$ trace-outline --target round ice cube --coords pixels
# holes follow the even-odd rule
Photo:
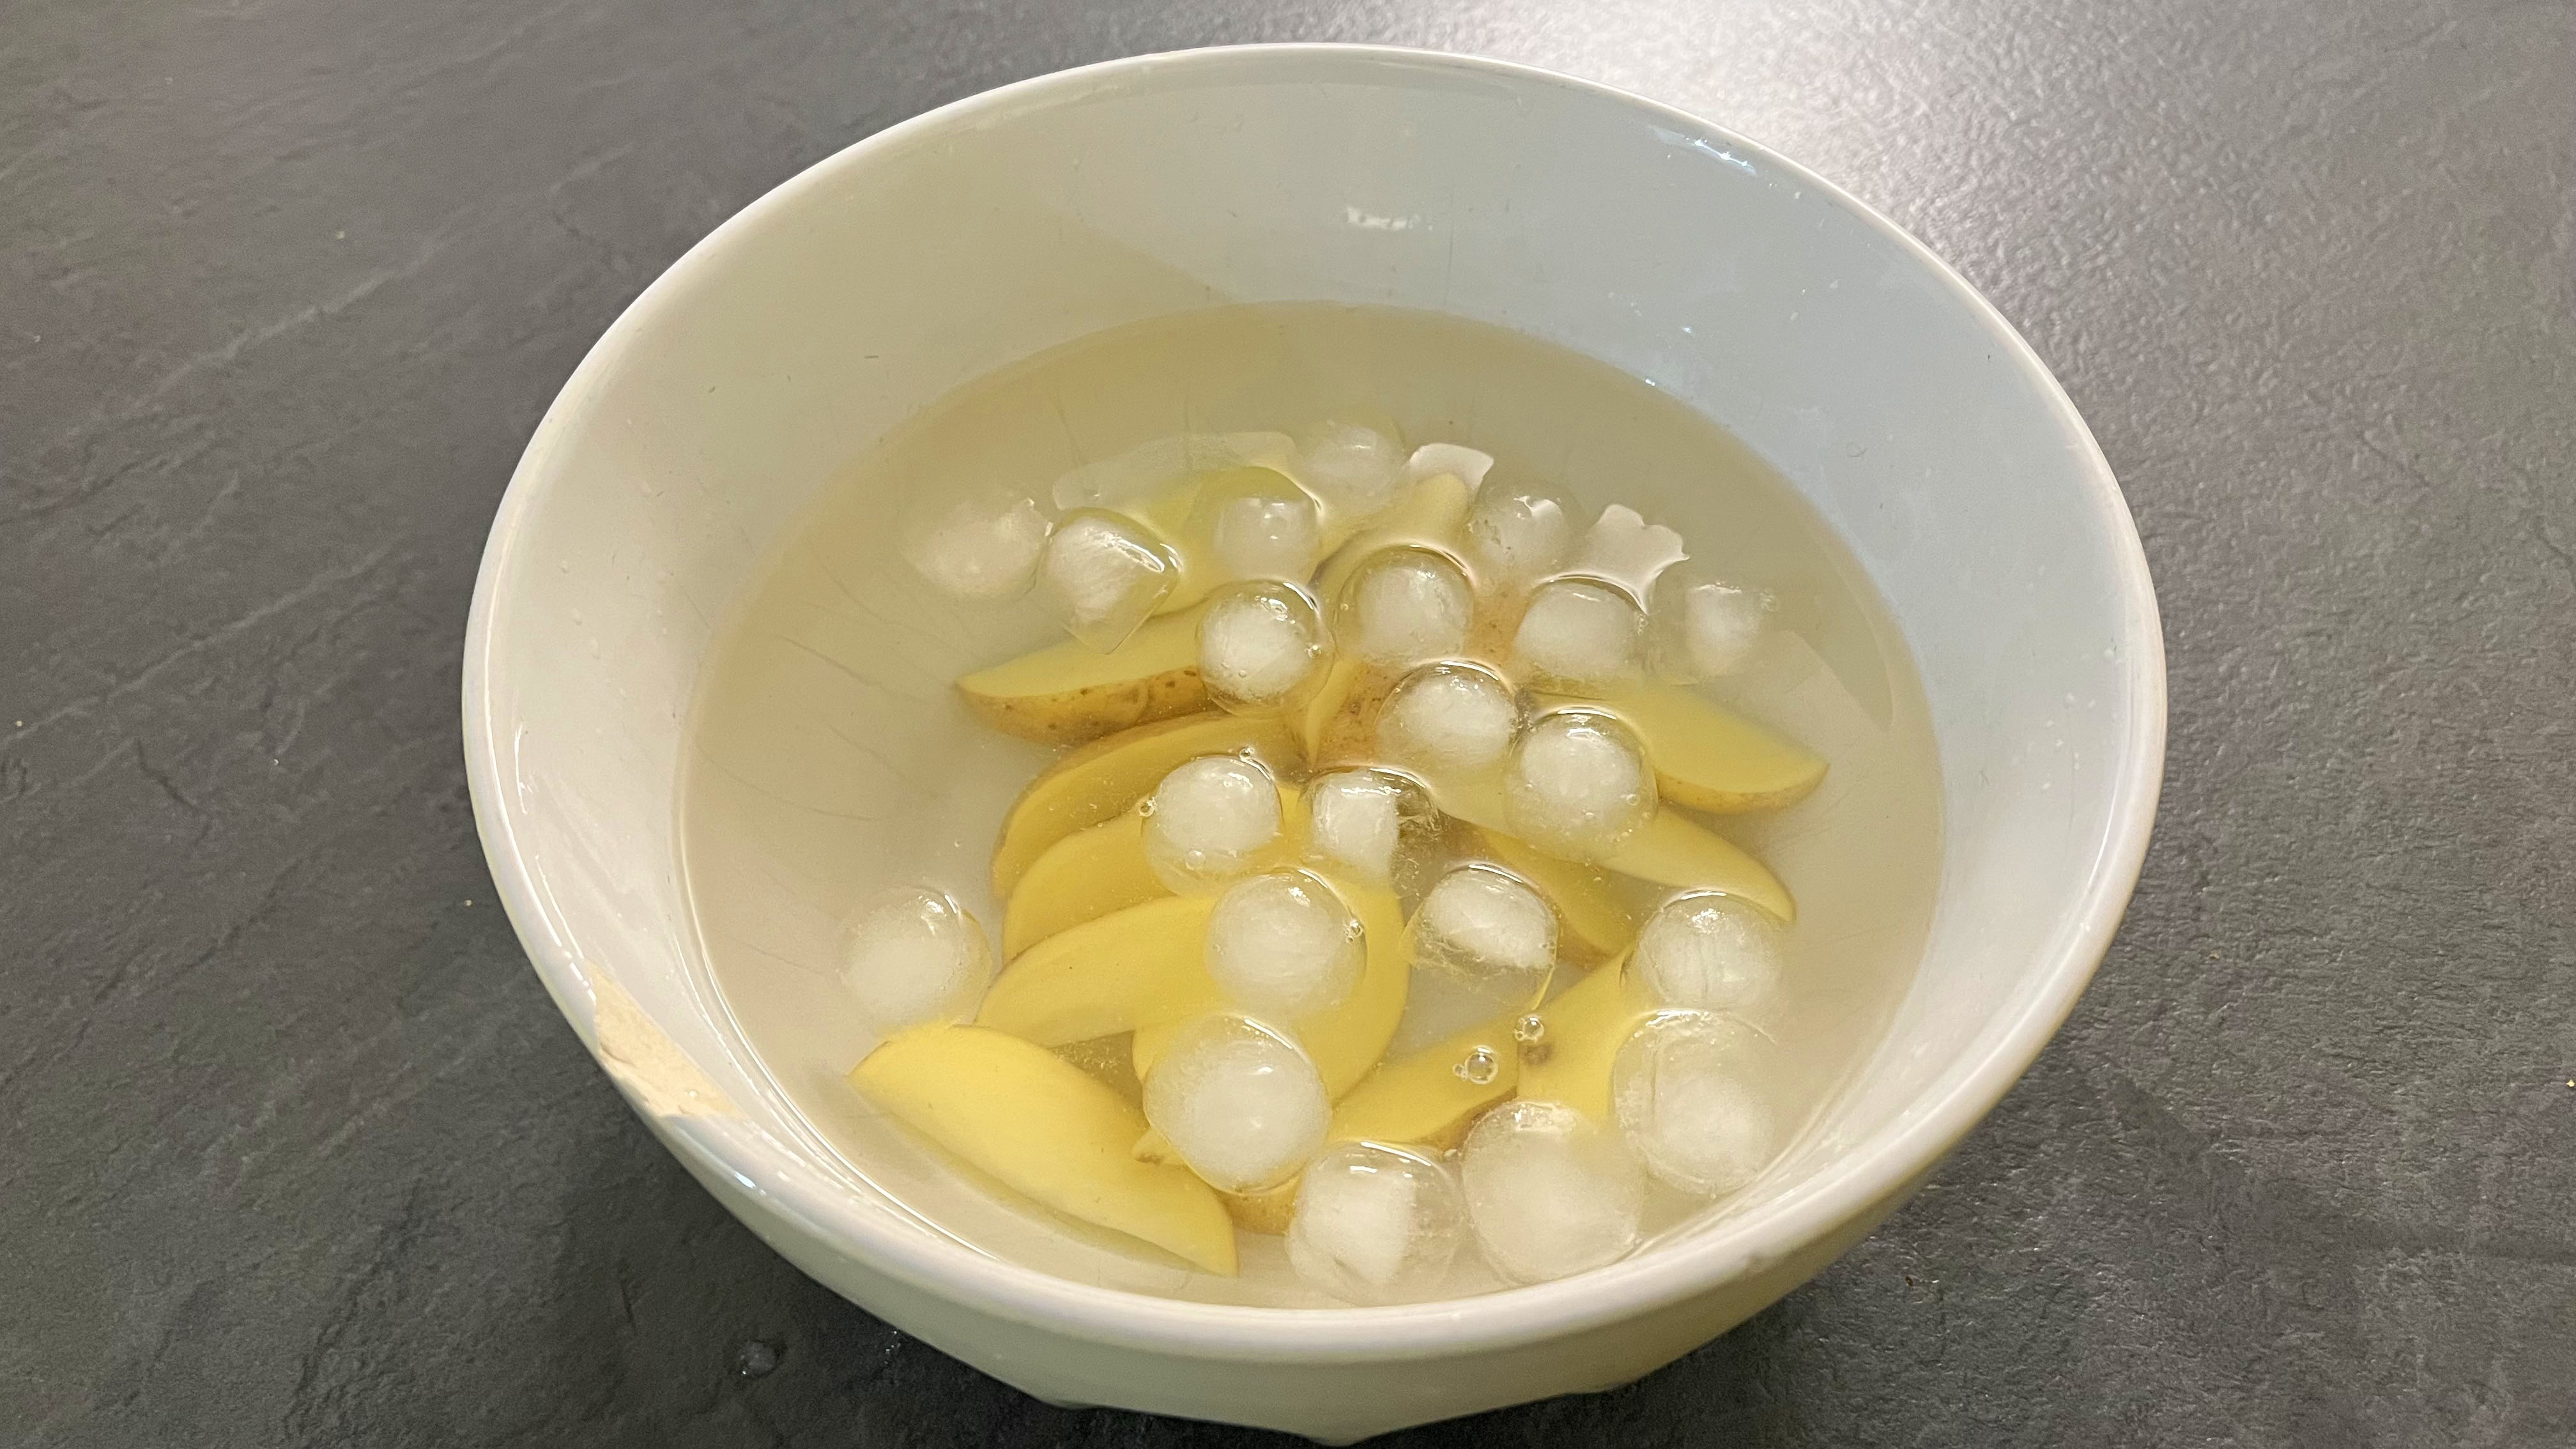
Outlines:
[[[1447,1167],[1429,1155],[1373,1143],[1349,1142],[1330,1147],[1308,1164],[1301,1181],[1286,1244],[1292,1268],[1312,1287],[1348,1303],[1378,1305],[1417,1301],[1437,1292],[1463,1234],[1464,1208],[1455,1178]]]
[[[1121,515],[1097,510],[1081,510],[1067,515],[1047,542],[1040,572],[1039,600],[1078,640],[1105,653],[1124,642],[1177,586],[1177,570],[1167,553],[1141,526]]]
[[[1576,528],[1571,510],[1558,496],[1534,490],[1502,487],[1499,483],[1478,496],[1464,523],[1464,549],[1477,570],[1479,585],[1515,594],[1562,567],[1575,542]]]
[[[1480,1118],[1462,1145],[1462,1191],[1471,1227],[1487,1261],[1504,1277],[1523,1283],[1551,1280],[1617,1261],[1635,1244],[1643,1201],[1643,1174],[1618,1136],[1574,1108],[1553,1101],[1521,1100],[1503,1104]]]
[[[1288,1181],[1324,1143],[1331,1106],[1318,1070],[1305,1052],[1287,1037],[1245,1016],[1219,1012],[1197,1017],[1174,1036],[1145,1077],[1142,1105],[1149,1123],[1163,1134],[1182,1161],[1212,1186],[1228,1192],[1256,1192]]]
[[[1670,569],[1656,581],[1647,626],[1649,659],[1658,678],[1674,683],[1694,683],[1732,673],[1742,667],[1759,644],[1776,606],[1769,592],[1722,582],[1692,563]]]
[[[1200,675],[1212,698],[1222,707],[1238,714],[1265,715],[1285,710],[1315,677],[1326,657],[1321,621],[1304,593],[1281,582],[1231,585],[1210,599],[1201,617],[1198,634]]]
[[[993,974],[992,951],[981,925],[948,895],[926,887],[905,887],[883,893],[860,909],[845,926],[840,943],[840,976],[869,1028],[883,1036],[924,1023],[968,1020],[977,1009]]]
[[[1435,811],[1419,785],[1403,776],[1376,769],[1351,769],[1317,777],[1307,787],[1311,846],[1315,859],[1366,884],[1396,886],[1409,852],[1419,852],[1420,838],[1438,827]]]
[[[1474,601],[1471,586],[1455,562],[1429,550],[1401,547],[1384,549],[1361,563],[1344,586],[1334,626],[1344,652],[1368,663],[1402,666],[1457,653],[1464,647],[1473,621]]]
[[[1556,963],[1557,919],[1546,900],[1520,879],[1487,865],[1457,866],[1442,876],[1427,894],[1415,917],[1415,965],[1474,980],[1508,977],[1527,978],[1531,990]]]
[[[1166,775],[1143,806],[1145,847],[1150,867],[1169,889],[1184,894],[1213,890],[1252,867],[1254,857],[1276,841],[1283,823],[1278,787],[1266,769],[1251,758],[1213,754],[1184,762]]]
[[[1657,807],[1658,791],[1642,743],[1631,729],[1612,715],[1591,710],[1557,710],[1537,717],[1518,735],[1502,778],[1506,816],[1513,833],[1544,850],[1573,859],[1589,861],[1607,858],[1647,823]]]
[[[974,602],[999,602],[1019,597],[1029,589],[1052,528],[1035,499],[1008,489],[981,488],[915,513],[901,538],[903,556],[926,582],[952,598]]]
[[[1639,671],[1638,656],[1642,616],[1633,600],[1619,589],[1588,579],[1559,579],[1535,589],[1512,642],[1512,662],[1543,686],[1582,691],[1610,687],[1633,678]]]
[[[1290,870],[1255,875],[1235,883],[1219,897],[1209,918],[1205,939],[1205,968],[1227,1001],[1256,1015],[1293,1021],[1340,1004],[1359,983],[1365,960],[1365,927],[1329,884],[1306,871]]]
[[[1743,1024],[1713,1012],[1661,1012],[1634,1031],[1614,1060],[1612,1088],[1616,1114],[1625,1137],[1655,1176],[1684,1191],[1705,1197],[1738,1191],[1756,1178],[1778,1152],[1781,1124],[1773,1093],[1779,1076],[1773,1044]]]
[[[1399,442],[1385,433],[1357,423],[1328,421],[1300,433],[1294,470],[1299,481],[1342,518],[1355,520],[1376,515],[1394,502],[1408,482],[1406,455]]]
[[[1772,993],[1781,975],[1781,929],[1763,910],[1748,903],[1711,892],[1679,895],[1659,908],[1641,928],[1632,955],[1632,973],[1659,1006],[1713,1010],[1742,1010],[1756,1006]]]
[[[1377,735],[1380,750],[1390,761],[1419,770],[1436,779],[1468,777],[1498,765],[1509,749],[1518,720],[1518,704],[1510,688],[1488,671],[1470,664],[1444,663],[1418,667],[1396,685],[1380,711]]]

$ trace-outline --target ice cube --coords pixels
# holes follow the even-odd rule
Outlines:
[[[1169,771],[1142,807],[1144,843],[1150,867],[1168,888],[1179,894],[1212,892],[1253,867],[1257,857],[1277,840],[1283,822],[1277,782],[1259,762],[1241,755],[1211,755],[1189,760]]]
[[[1052,527],[1035,499],[1010,489],[988,487],[969,490],[961,496],[916,511],[899,540],[904,558],[925,581],[951,598],[972,602],[1001,602],[1019,597],[1029,589]]]
[[[1619,1136],[1572,1107],[1549,1101],[1517,1100],[1500,1106],[1482,1116],[1464,1141],[1461,1164],[1462,1193],[1470,1225],[1487,1261],[1504,1277],[1523,1284],[1552,1280],[1617,1261],[1635,1245],[1643,1202],[1643,1173]]]
[[[1672,899],[1651,915],[1638,934],[1632,959],[1632,973],[1659,1006],[1739,1012],[1759,1006],[1775,988],[1781,974],[1780,927],[1757,906],[1714,893],[1690,893]]]
[[[1464,548],[1478,571],[1478,584],[1505,594],[1517,594],[1562,567],[1574,544],[1576,528],[1571,510],[1558,496],[1529,489],[1503,487],[1480,492],[1464,523]]]
[[[1162,1133],[1180,1159],[1210,1185],[1229,1192],[1254,1192],[1287,1182],[1324,1144],[1331,1106],[1318,1070],[1305,1052],[1284,1034],[1242,1015],[1220,1012],[1197,1017],[1176,1034],[1145,1077],[1143,1105],[1149,1123]]]
[[[1658,805],[1658,791],[1641,740],[1618,718],[1596,710],[1562,709],[1539,716],[1519,733],[1503,775],[1504,806],[1512,833],[1546,851],[1575,860],[1594,861],[1607,858],[1648,822]]]
[[[1518,704],[1510,688],[1490,672],[1472,665],[1445,663],[1424,666],[1409,673],[1390,693],[1380,712],[1377,735],[1379,748],[1392,762],[1420,770],[1436,782],[1473,776],[1500,763],[1509,748],[1518,720]]]
[[[1656,581],[1647,626],[1650,662],[1659,679],[1678,684],[1694,683],[1736,672],[1751,658],[1775,612],[1775,600],[1768,592],[1723,582],[1693,564],[1672,568]]]
[[[1274,714],[1288,707],[1314,678],[1326,659],[1322,626],[1313,606],[1301,591],[1282,583],[1229,585],[1210,599],[1201,617],[1198,634],[1200,675],[1215,703],[1232,712],[1250,715]]]
[[[1619,589],[1586,579],[1559,579],[1534,590],[1512,643],[1512,663],[1542,686],[1573,691],[1593,691],[1613,687],[1636,676],[1642,617],[1636,603]]]
[[[1204,958],[1207,972],[1227,1001],[1255,1015],[1292,1022],[1340,1004],[1358,984],[1364,964],[1366,934],[1362,923],[1329,884],[1306,871],[1290,870],[1253,875],[1232,885],[1218,898],[1207,923]]]
[[[1395,502],[1410,481],[1405,470],[1406,455],[1399,442],[1382,431],[1357,423],[1329,421],[1300,433],[1293,475],[1341,520],[1360,520],[1376,515]]]
[[[1285,476],[1268,470],[1241,469],[1206,482],[1196,502],[1195,531],[1203,537],[1220,578],[1304,582],[1313,570],[1322,541],[1320,511],[1314,499]]]
[[[841,980],[859,1004],[859,1013],[869,1028],[882,1037],[924,1023],[968,1020],[978,1008],[993,974],[991,946],[980,924],[945,893],[926,887],[906,887],[882,893],[852,916],[841,936],[839,960]]]
[[[1040,576],[1040,601],[1079,641],[1104,653],[1124,642],[1177,586],[1177,568],[1168,553],[1142,527],[1120,514],[1084,509],[1065,516],[1045,547]]]
[[[1343,1301],[1366,1306],[1419,1301],[1437,1293],[1464,1231],[1464,1208],[1455,1178],[1446,1166],[1427,1154],[1373,1143],[1349,1142],[1330,1147],[1308,1164],[1300,1184],[1286,1243],[1291,1266],[1308,1285]]]
[[[1520,879],[1491,866],[1471,864],[1456,867],[1443,875],[1426,896],[1414,920],[1416,968],[1439,970],[1474,982],[1515,979],[1521,990],[1533,994],[1556,962],[1557,920],[1546,900]]]
[[[1571,567],[1576,571],[1614,582],[1641,601],[1649,596],[1653,584],[1663,571],[1688,557],[1682,536],[1670,528],[1648,523],[1634,509],[1615,504],[1605,508],[1577,546]]]
[[[1782,1125],[1774,1094],[1779,1078],[1776,1047],[1750,1027],[1713,1012],[1662,1012],[1639,1027],[1620,1049],[1613,1066],[1613,1102],[1623,1134],[1653,1174],[1678,1189],[1705,1197],[1735,1192],[1754,1180],[1777,1153]]]
[[[1320,863],[1366,884],[1404,889],[1409,866],[1426,852],[1427,838],[1439,828],[1436,811],[1419,785],[1401,775],[1374,769],[1354,769],[1328,774],[1310,782],[1306,795],[1313,853]]]
[[[1465,483],[1471,492],[1478,490],[1495,461],[1491,455],[1467,446],[1445,443],[1429,443],[1416,448],[1407,461],[1405,470],[1408,480],[1416,482],[1442,476],[1453,476]]]
[[[1459,653],[1473,623],[1474,597],[1468,581],[1455,562],[1429,550],[1401,547],[1382,550],[1360,564],[1344,587],[1335,624],[1339,641],[1345,653],[1372,664],[1402,666]]]

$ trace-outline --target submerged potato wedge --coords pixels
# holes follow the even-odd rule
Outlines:
[[[1542,1028],[1538,1040],[1523,1048],[1518,1083],[1520,1097],[1565,1103],[1606,1123],[1611,1119],[1611,1075],[1617,1052],[1640,1022],[1652,1014],[1651,1003],[1629,978],[1624,957],[1583,978],[1537,1012]]]
[[[1367,937],[1365,966],[1359,983],[1341,1004],[1288,1026],[1315,1063],[1329,1095],[1338,1099],[1367,1075],[1383,1055],[1404,1012],[1411,962],[1402,910],[1393,892],[1332,878],[1331,883],[1360,919]],[[1199,991],[1161,1019],[1137,1026],[1132,1049],[1135,1072],[1142,1080],[1189,1016],[1219,1005],[1219,995],[1201,968]]]
[[[1278,767],[1298,759],[1297,739],[1283,722],[1204,712],[1129,728],[1082,747],[1061,758],[1026,786],[1006,819],[991,865],[994,896],[1007,899],[1031,864],[1058,841],[1117,816],[1153,790],[1165,774],[1186,760],[1207,754],[1251,751]]]
[[[1555,907],[1569,937],[1589,955],[1588,965],[1623,953],[1634,940],[1638,926],[1635,915],[1615,884],[1599,868],[1554,857],[1515,837],[1496,831],[1479,829],[1478,834],[1498,861],[1529,880]]]
[[[1060,839],[1035,859],[1010,894],[1005,908],[1002,938],[1004,960],[1012,960],[1044,940],[1075,926],[1169,894],[1150,866],[1145,848],[1142,817],[1132,810]]]
[[[978,1024],[1051,1047],[1137,1030],[1153,1022],[1213,1006],[1218,996],[1203,964],[1205,933],[1215,898],[1202,896],[1165,896],[1081,923],[1041,941],[1014,959],[997,977],[977,1017]]]
[[[1402,675],[1397,671],[1347,658],[1335,659],[1299,716],[1301,746],[1310,765],[1318,770],[1336,765],[1376,763],[1376,721],[1385,701]]]
[[[1704,890],[1745,899],[1789,925],[1795,922],[1795,903],[1787,889],[1762,862],[1670,806],[1662,806],[1636,834],[1600,864],[1608,870],[1679,890]],[[1447,789],[1434,792],[1439,809],[1492,835],[1507,833],[1498,795],[1489,789]]]
[[[1519,1084],[1519,1059],[1513,1017],[1505,1016],[1467,1029],[1401,1059],[1382,1063],[1335,1106],[1327,1136],[1333,1141],[1364,1140],[1396,1145],[1421,1144],[1444,1150],[1459,1143],[1478,1112],[1513,1095]],[[1482,1085],[1468,1080],[1455,1069],[1479,1047],[1493,1054],[1497,1071]]]
[[[1452,549],[1474,495],[1474,489],[1455,474],[1443,474],[1421,480],[1397,503],[1368,526],[1359,530],[1329,559],[1315,578],[1313,592],[1329,612],[1336,604],[1344,586],[1362,562],[1381,549],[1407,546]]]
[[[1715,813],[1737,813],[1782,808],[1812,793],[1827,771],[1826,761],[1791,740],[1689,690],[1668,686],[1647,686],[1591,700],[1549,699],[1547,703],[1581,703],[1608,710],[1628,722],[1645,744],[1663,798],[1684,807]]]
[[[871,1052],[849,1075],[854,1087],[885,1110],[986,1174],[1054,1211],[1143,1240],[1209,1272],[1231,1275],[1238,1270],[1232,1222],[1217,1194],[1184,1168],[1138,1161],[1130,1149],[1146,1125],[1141,1111],[1056,1054],[1011,1035],[972,1026],[933,1026],[898,1035]]]
[[[1117,649],[1102,653],[1071,639],[961,677],[955,685],[978,717],[1003,732],[1047,744],[1080,744],[1128,727],[1206,709],[1210,704],[1197,668],[1197,610],[1151,618]]]
[[[1760,860],[1670,807],[1664,807],[1630,840],[1603,863],[1608,869],[1679,890],[1704,890],[1744,899],[1768,912],[1785,925],[1796,922],[1796,906],[1788,890]]]

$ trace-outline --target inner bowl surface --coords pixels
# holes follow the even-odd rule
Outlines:
[[[1643,1354],[1669,1357],[1783,1292],[1895,1204],[2026,1068],[2098,962],[2133,883],[2153,812],[2163,736],[2162,662],[2152,595],[2131,523],[2101,455],[2049,374],[1995,312],[1910,238],[1796,166],[1702,121],[1590,85],[1495,63],[1364,48],[1265,47],[1123,61],[1010,86],[897,126],[810,169],[729,221],[650,287],[578,369],[533,439],[496,521],[469,625],[465,725],[476,810],[502,896],[548,988],[641,1111],[698,1175],[799,1264],[895,1319],[956,1307],[1112,1358],[1053,1368],[952,1341],[940,1345],[1035,1388],[1326,1432],[1399,1423],[1642,1372],[1615,1355],[1544,1374],[1330,1422],[1233,1402],[1246,1388],[1118,1391],[1117,1353],[1324,1367],[1502,1352],[1629,1320],[1669,1322]],[[673,819],[688,710],[709,645],[816,493],[866,444],[959,383],[1068,339],[1137,319],[1226,301],[1372,302],[1449,312],[1561,343],[1649,381],[1725,426],[1783,473],[1849,546],[1905,631],[1933,717],[1945,803],[1943,878],[1914,987],[1863,1074],[1830,1107],[1801,1165],[1748,1210],[1640,1257],[1562,1282],[1413,1308],[1289,1311],[1178,1301],[1104,1289],[974,1253],[839,1167],[765,1074],[712,988],[679,871]]]

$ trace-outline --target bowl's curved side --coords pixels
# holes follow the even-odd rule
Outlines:
[[[1518,1398],[1613,1382],[1661,1362],[1666,1330],[1628,1327],[1626,1342],[1654,1347],[1599,1377],[1536,1374],[1526,1354],[1613,1325],[1673,1325],[1681,1350],[1783,1292],[1896,1204],[2011,1086],[2065,1017],[2109,944],[2143,859],[2161,777],[2165,701],[2160,632],[2142,548],[2108,466],[2067,397],[2027,345],[1960,277],[1890,223],[1801,168],[1697,118],[1601,87],[1499,62],[1361,47],[1280,46],[1136,58],[1028,81],[939,109],[863,141],[783,185],[713,232],[642,295],[585,359],[534,434],[493,524],[468,621],[463,701],[468,773],[477,820],[500,895],[549,991],[634,1101],[703,1179],[809,1272],[889,1312],[949,1326],[924,1335],[1037,1392],[1238,1419],[1260,1381],[1298,1400],[1371,1367],[1485,1356]],[[1902,1113],[1847,1143],[1841,1158],[1765,1209],[1643,1260],[1460,1304],[1288,1313],[1139,1297],[1068,1282],[972,1252],[857,1195],[796,1145],[793,1124],[676,1112],[635,1076],[634,1054],[604,1053],[591,973],[678,953],[646,924],[624,934],[606,907],[567,909],[560,892],[588,889],[599,903],[665,887],[622,875],[625,830],[668,830],[668,811],[617,815],[549,775],[585,744],[530,730],[526,706],[545,657],[528,641],[557,621],[593,570],[627,567],[566,551],[560,583],[544,557],[572,526],[546,512],[572,452],[615,446],[614,397],[671,331],[702,341],[710,325],[698,316],[745,254],[764,248],[805,209],[862,184],[869,167],[1107,99],[1216,94],[1235,84],[1468,89],[1512,104],[1650,132],[1676,163],[1733,168],[1798,196],[1820,225],[1851,233],[1913,269],[1895,282],[1987,346],[1995,373],[2046,410],[2028,429],[2053,432],[2078,498],[2065,527],[2088,538],[2083,587],[2109,601],[2105,753],[2080,778],[2101,807],[2073,890],[1968,1049],[1925,1079]],[[720,1077],[750,1070],[712,1028],[692,1039],[687,996],[646,1000],[642,1010]],[[1499,1403],[1390,1367],[1368,1392],[1409,1395],[1402,1423]],[[1706,359],[1643,356],[1634,370],[1686,372]],[[1149,1401],[1141,1384],[1156,1376],[1204,1389]],[[1783,415],[1773,426],[1776,455],[1806,422]],[[1344,1427],[1394,1427],[1359,1405]],[[1857,533],[1904,525],[1840,515]],[[746,531],[739,568],[760,551]],[[1140,1378],[1137,1354],[1160,1365]]]

